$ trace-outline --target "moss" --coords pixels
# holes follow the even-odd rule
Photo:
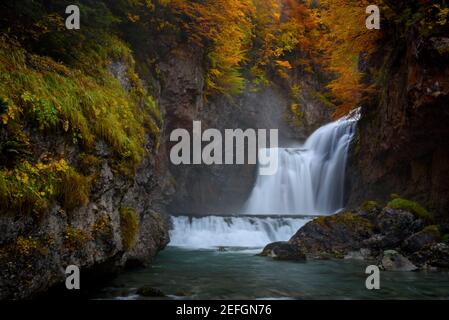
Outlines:
[[[433,221],[433,217],[432,216],[426,209],[416,202],[415,202],[401,198],[394,198],[394,199],[390,201],[387,205],[388,208],[400,210],[408,211],[412,213],[419,218],[429,223],[429,222]]]
[[[313,222],[324,227],[328,225],[341,224],[345,225],[347,228],[352,229],[356,228],[360,229],[371,230],[374,228],[373,224],[368,220],[362,217],[350,212],[345,212],[337,214],[330,216],[324,216],[316,218]]]
[[[423,230],[423,232],[428,232],[433,234],[438,237],[442,236],[441,235],[439,229],[440,228],[436,225],[428,225],[430,226],[426,226]]]
[[[375,201],[366,201],[361,207],[362,210],[367,212],[371,212],[380,208],[380,205]]]
[[[83,230],[71,227],[67,227],[64,232],[64,244],[66,248],[72,251],[78,250],[83,248],[87,242],[91,239],[89,235]]]
[[[126,250],[130,250],[134,246],[136,234],[137,234],[139,223],[138,225],[138,220],[137,215],[135,209],[127,207],[123,207],[119,209],[120,215],[120,219],[121,231],[122,241],[123,245]]]

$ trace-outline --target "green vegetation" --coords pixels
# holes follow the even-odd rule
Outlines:
[[[428,225],[430,226],[426,226],[423,230],[423,232],[433,233],[435,236],[439,237],[441,236],[440,231],[438,225]]]
[[[362,203],[361,209],[367,212],[371,212],[373,211],[381,208],[377,201],[366,201],[363,205]]]
[[[431,222],[433,219],[432,215],[426,209],[416,202],[400,198],[394,198],[394,199],[390,201],[387,205],[387,207],[394,209],[403,210],[408,211],[414,214],[421,219],[427,222]]]
[[[150,132],[158,148],[160,131],[163,121],[160,111],[154,100],[144,87],[136,72],[134,58],[129,46],[114,33],[111,27],[118,22],[103,3],[81,3],[82,9],[87,16],[83,19],[84,27],[80,32],[66,32],[63,22],[64,4],[54,2],[53,13],[43,2],[34,2],[28,6],[18,3],[0,4],[0,8],[5,14],[0,19],[0,156],[0,213],[28,214],[33,213],[39,217],[47,213],[57,200],[66,212],[86,203],[101,162],[94,154],[97,141],[104,141],[110,149],[111,156],[107,160],[121,175],[132,176],[146,153],[146,132]],[[68,161],[65,154],[42,153],[52,148],[45,141],[61,142],[54,139],[55,136],[62,137],[67,145],[80,150],[78,159]],[[121,75],[114,75],[113,64],[120,64]],[[23,13],[23,18],[16,22],[14,18],[19,11]]]
[[[134,246],[136,234],[137,234],[139,225],[137,215],[135,209],[127,207],[123,207],[119,209],[120,215],[120,220],[122,240],[123,245],[126,250],[130,250]]]
[[[343,225],[349,229],[356,229],[369,231],[374,228],[373,224],[368,220],[353,213],[349,212],[345,212],[334,215],[319,217],[314,220],[314,222],[324,227],[328,225],[340,224]]]

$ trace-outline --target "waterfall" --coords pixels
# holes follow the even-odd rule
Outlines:
[[[279,164],[277,174],[270,176],[258,175],[253,191],[245,206],[244,213],[249,214],[299,214],[331,214],[343,208],[344,204],[344,189],[345,171],[348,149],[354,134],[356,121],[360,118],[359,110],[356,110],[348,116],[323,126],[314,132],[302,146],[290,148],[278,148]]]
[[[172,217],[172,228],[170,232],[171,246],[195,248],[234,247],[257,248],[262,247],[271,242],[288,240],[307,222],[311,220],[307,218],[273,217],[250,217],[244,216],[240,217],[236,216],[223,217],[217,216],[193,217],[182,216],[178,217]]]
[[[349,145],[354,135],[355,125],[360,116],[357,110],[349,116],[323,126],[314,132],[302,146],[277,149],[279,157],[277,174],[270,176],[258,175],[254,189],[246,204],[243,215],[238,216],[172,217],[172,227],[170,232],[171,246],[195,248],[236,247],[253,248],[260,248],[271,242],[288,240],[306,223],[311,220],[310,215],[318,215],[329,214],[337,211],[343,207],[345,170]],[[261,149],[260,152],[270,152],[271,149]]]

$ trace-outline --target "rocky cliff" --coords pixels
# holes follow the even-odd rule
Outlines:
[[[448,169],[449,157],[449,130],[447,125],[449,118],[449,77],[448,50],[449,39],[438,35],[427,37],[419,34],[416,27],[410,28],[404,36],[404,28],[398,29],[390,26],[390,31],[380,45],[379,53],[368,62],[371,80],[378,79],[379,95],[363,106],[361,119],[358,126],[358,134],[355,142],[349,167],[349,206],[354,206],[368,199],[387,200],[391,194],[398,194],[421,202],[441,217],[447,219],[449,207]]]
[[[2,152],[0,235],[0,299],[17,299],[30,298],[64,282],[66,266],[75,265],[81,269],[81,289],[88,287],[98,280],[129,266],[149,264],[159,250],[163,249],[168,242],[169,221],[162,211],[165,188],[162,179],[164,168],[157,152],[158,134],[154,126],[143,131],[143,153],[136,167],[128,154],[121,157],[106,136],[97,136],[92,144],[87,146],[70,135],[73,122],[69,117],[65,125],[67,129],[42,130],[35,127],[32,121],[17,127],[19,118],[2,122],[0,144]],[[116,91],[130,92],[135,88],[129,74],[135,75],[133,64],[121,59],[108,61],[106,77],[113,76]],[[15,52],[24,59],[21,65],[10,60],[12,72],[35,72],[37,67],[29,61],[37,56],[24,52],[15,44],[1,50],[2,58],[9,52]],[[16,136],[18,131],[23,138],[21,150]],[[93,283],[82,276],[92,275]],[[14,169],[10,169],[16,160],[20,164]],[[36,104],[38,98],[33,96],[30,102]],[[50,60],[46,63],[54,63],[53,69],[59,66]],[[52,71],[47,71],[47,77],[52,77]],[[67,94],[62,86],[60,94]],[[66,78],[71,77],[71,72],[67,71]],[[115,112],[110,106],[109,113]]]

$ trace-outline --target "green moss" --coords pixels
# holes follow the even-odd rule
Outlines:
[[[122,207],[119,211],[120,215],[120,219],[121,231],[122,241],[123,245],[126,250],[130,250],[134,246],[135,240],[136,235],[139,227],[137,215],[135,209],[127,207]]]
[[[370,212],[376,210],[380,208],[380,205],[375,201],[366,201],[361,207],[363,211]]]
[[[345,225],[347,228],[352,229],[356,228],[361,229],[370,230],[374,229],[372,223],[368,220],[364,218],[350,212],[345,212],[337,214],[330,216],[325,216],[319,217],[314,220],[314,223],[318,224],[324,227],[328,225],[341,224]]]
[[[432,233],[438,237],[442,236],[441,235],[439,229],[440,228],[436,225],[428,225],[430,226],[426,226],[423,230],[424,232],[428,232]]]
[[[419,204],[415,202],[401,198],[394,198],[394,199],[390,201],[387,205],[388,208],[402,210],[411,212],[419,218],[427,222],[431,222],[433,219],[432,215],[423,207]]]

